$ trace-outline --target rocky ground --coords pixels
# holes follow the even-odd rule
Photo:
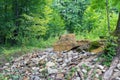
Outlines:
[[[82,51],[84,52],[77,52],[72,50],[67,52],[60,52],[62,53],[52,52],[54,51],[50,48],[43,51],[37,51],[33,53],[29,53],[19,57],[15,59],[9,63],[5,63],[5,65],[1,68],[0,69],[0,73],[5,76],[10,78],[8,79],[11,80],[103,80],[102,77],[104,73],[105,73],[108,68],[109,67],[105,67],[107,66],[102,65],[102,61],[98,60],[99,58],[99,54],[94,55],[93,53]],[[115,69],[114,68],[114,73],[112,76],[112,80],[120,80],[120,65],[119,63]]]

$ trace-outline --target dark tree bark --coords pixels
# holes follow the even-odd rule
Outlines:
[[[6,23],[8,19],[7,14],[8,9],[7,11],[8,5],[7,4],[7,0],[4,0],[4,5],[5,3],[4,10],[4,17],[5,15],[4,19]]]
[[[13,6],[12,4],[13,9],[13,13],[15,25],[18,26],[19,25],[17,20],[19,17],[19,5],[18,0],[13,0]]]
[[[120,35],[120,11],[119,14],[117,24],[115,32],[115,35],[118,36]]]
[[[14,23],[16,28],[15,29],[13,32],[14,37],[18,36],[19,30],[19,21],[18,20],[20,15],[18,14],[20,14],[19,11],[20,11],[19,8],[19,0],[12,0],[12,6],[13,18]],[[18,43],[17,42],[17,40],[13,39],[11,43],[14,44]]]
[[[117,53],[117,57],[118,55],[120,59],[120,11],[119,13],[118,20],[115,32],[118,38],[118,42]]]

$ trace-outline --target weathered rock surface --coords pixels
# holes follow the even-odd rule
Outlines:
[[[76,34],[64,34],[66,35],[62,35],[59,39],[53,46],[53,50],[56,52],[60,52],[74,50],[78,52],[89,51],[93,53],[94,54],[102,53],[104,50],[104,48],[105,44],[104,46],[105,41],[101,40],[100,41],[96,41],[82,40],[76,40],[75,35]]]
[[[59,40],[59,41],[56,42],[53,47],[54,47],[54,51],[60,51],[58,52],[63,51],[67,51],[71,49],[76,46],[77,46],[77,43],[75,38],[75,34],[65,34],[67,35],[62,35]]]

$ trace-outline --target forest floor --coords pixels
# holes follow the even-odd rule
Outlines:
[[[52,48],[48,48],[48,49],[37,51],[35,51],[31,53],[25,54],[23,55],[13,59],[12,61],[8,63],[8,62],[1,66],[0,68],[0,72],[3,77],[4,75],[4,79],[0,79],[3,80],[105,80],[103,79],[102,79],[104,74],[109,67],[106,66],[101,63],[103,63],[103,59],[99,57],[102,53],[98,54],[92,54],[94,53],[83,51],[85,52],[78,52],[74,50],[72,50],[65,52],[54,52]],[[119,63],[114,70],[114,71],[111,77],[111,80],[120,80],[120,61]],[[2,76],[1,78],[3,78]]]

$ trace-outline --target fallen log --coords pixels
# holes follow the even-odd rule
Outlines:
[[[109,69],[107,70],[103,76],[103,80],[111,80],[111,77],[113,73],[113,71],[117,65],[119,61],[119,58],[116,56],[113,60],[111,64]]]

